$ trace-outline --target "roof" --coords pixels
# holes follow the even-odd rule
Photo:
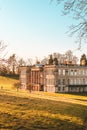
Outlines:
[[[43,67],[42,64],[37,64],[34,66],[39,67]]]

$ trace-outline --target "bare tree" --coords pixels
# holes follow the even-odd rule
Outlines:
[[[5,48],[8,46],[6,45],[5,45],[4,41],[0,41],[0,55],[2,51],[6,49]]]
[[[20,58],[18,61],[18,65],[21,66],[25,66],[26,64],[26,63],[23,58]]]
[[[48,64],[48,60],[50,60],[46,57],[45,57],[41,60],[41,64],[44,65]]]
[[[71,61],[73,58],[73,52],[71,50],[67,50],[69,51],[65,52],[65,56],[68,61]]]
[[[3,59],[2,52],[6,49],[7,45],[3,42],[5,41],[0,41],[0,59],[1,63],[3,61],[5,61],[5,59]]]
[[[71,25],[69,29],[69,34],[72,36],[74,33],[76,36],[77,42],[79,42],[79,49],[81,46],[82,42],[83,42],[87,43],[87,0],[56,0],[58,4],[62,4],[63,6],[63,14],[65,15],[69,15],[69,13],[72,17],[73,18],[76,20],[77,20],[75,25]],[[50,0],[52,1],[54,0]]]
[[[57,52],[58,53],[53,53],[53,57],[54,59],[57,58],[58,62],[58,64],[63,64],[65,59],[65,55],[63,54],[61,54]]]
[[[9,57],[8,62],[9,66],[11,71],[12,71],[12,74],[15,74],[15,69],[17,65],[16,55],[14,54],[13,54]]]
[[[48,60],[52,62],[51,64],[57,64],[55,65],[61,64],[65,64],[66,61],[70,62],[74,64],[77,64],[78,60],[78,59],[74,54],[73,56],[73,51],[69,50],[68,50],[63,54],[59,53],[55,53],[51,54],[51,58]]]
[[[32,58],[28,58],[27,61],[27,65],[32,66],[33,64],[33,59]]]
[[[3,51],[5,50],[7,46],[4,42],[5,41],[0,41],[0,73],[6,74],[4,73],[7,72],[6,69],[5,65],[7,62],[5,58],[4,59],[5,55],[3,55]]]
[[[75,56],[74,56],[72,51],[70,50],[69,50],[65,52],[65,58],[67,61],[71,61],[72,63],[77,64],[78,58]]]

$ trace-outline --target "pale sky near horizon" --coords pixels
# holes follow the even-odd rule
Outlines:
[[[25,59],[29,58],[33,58],[37,57],[41,59],[43,59],[43,57],[47,56],[50,54],[55,52],[64,53],[68,50],[71,50],[78,56],[82,54],[85,52],[85,48],[83,45],[83,50],[81,51],[75,51],[77,47],[78,49],[78,44],[75,43],[75,38],[73,37],[69,37],[67,33],[68,28],[72,23],[72,17],[68,16],[62,16],[62,9],[61,5],[57,5],[56,0],[54,0],[51,4],[50,1],[52,0],[0,0],[0,40],[3,40],[8,46],[6,50],[8,52],[7,55],[9,56],[15,53],[17,56],[22,57]]]

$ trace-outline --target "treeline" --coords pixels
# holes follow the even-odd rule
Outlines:
[[[58,53],[54,53],[49,55],[41,60],[40,61],[37,57],[35,62],[34,63],[33,59],[29,58],[26,60],[22,58],[19,58],[16,54],[12,54],[8,59],[1,59],[0,62],[0,75],[6,75],[10,76],[19,75],[20,71],[20,66],[31,66],[37,63],[39,63],[43,65],[52,64],[57,64],[55,65],[60,64],[65,64],[66,62],[70,62],[70,63],[72,62],[73,64],[77,64],[78,58],[75,56],[74,56],[72,51],[71,50],[67,50],[69,51],[65,52],[65,54]]]

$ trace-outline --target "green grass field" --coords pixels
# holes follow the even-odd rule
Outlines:
[[[51,93],[39,92],[35,92],[29,93],[28,91],[18,90],[20,91],[12,90],[13,86],[12,88],[11,84],[9,88],[9,83],[12,84],[17,81],[9,79],[8,86],[6,87],[10,89],[0,89],[0,130],[87,130],[87,96],[76,95],[66,94]],[[7,83],[7,81],[5,78],[4,81],[6,80]],[[4,77],[0,78],[3,79],[3,78]],[[1,79],[0,81],[1,83]]]

